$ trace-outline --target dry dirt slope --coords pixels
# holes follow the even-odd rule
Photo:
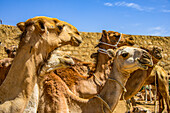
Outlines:
[[[101,33],[82,32],[80,33],[83,39],[83,43],[78,47],[66,46],[62,47],[60,50],[68,52],[70,52],[72,56],[79,58],[82,60],[87,61],[94,61],[90,57],[91,54],[97,51],[97,48],[93,48],[98,44],[98,41],[101,37]],[[164,50],[163,55],[164,55],[163,59],[159,62],[159,65],[163,67],[166,71],[170,73],[170,37],[151,36],[135,35],[128,35],[129,37],[133,37],[135,40],[136,45],[139,46],[156,45],[162,47]],[[0,42],[7,46],[16,45],[17,45],[19,41],[19,39],[14,39],[17,37],[21,34],[21,32],[16,26],[2,25],[0,23]],[[7,57],[2,47],[0,47],[0,59]]]

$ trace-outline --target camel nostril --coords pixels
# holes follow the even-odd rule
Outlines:
[[[130,37],[129,40],[134,40],[134,38],[132,37]]]
[[[143,52],[142,57],[144,58],[151,59],[151,57],[145,52]]]
[[[81,40],[77,38],[74,39],[76,39],[78,43],[82,43],[82,40]]]

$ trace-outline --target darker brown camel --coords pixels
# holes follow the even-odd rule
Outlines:
[[[103,111],[107,113],[107,112],[111,113],[114,109],[118,101],[119,100],[124,88],[123,87],[125,84],[128,78],[133,71],[140,68],[141,69],[147,69],[148,65],[152,67],[152,60],[150,54],[145,51],[142,49],[124,46],[119,48],[118,48],[116,52],[114,54],[113,50],[107,50],[106,53],[110,56],[114,57],[113,61],[111,65],[111,69],[106,70],[112,71],[108,73],[103,76],[104,80],[96,80],[99,75],[96,74],[97,77],[92,76],[90,78],[86,79],[81,76],[76,75],[70,76],[68,75],[64,77],[56,72],[55,71],[50,74],[48,74],[44,77],[46,77],[44,81],[44,91],[41,93],[43,94],[41,100],[38,111],[39,112],[43,113],[44,112],[62,112],[66,113],[70,112],[75,113],[102,113]],[[84,99],[79,99],[74,96],[73,98],[69,93],[71,92],[75,94],[79,97],[86,95],[87,90],[91,90],[89,92],[93,91],[94,95],[90,97],[83,100]],[[68,83],[70,83],[65,81],[70,81],[74,83],[72,87],[72,92],[68,87]],[[99,87],[99,81],[103,81],[103,85]],[[82,88],[86,90],[81,90]],[[73,92],[73,88],[75,89]]]
[[[27,105],[33,91],[33,89],[38,80],[38,71],[41,65],[46,61],[48,57],[50,52],[51,52],[56,48],[60,47],[67,44],[70,44],[74,46],[78,46],[81,42],[81,38],[76,28],[73,26],[65,22],[59,20],[55,18],[43,17],[36,17],[34,18],[29,19],[25,22],[21,22],[17,24],[21,31],[23,31],[22,35],[21,36],[18,50],[10,69],[5,80],[0,87],[0,113],[22,113]]]
[[[97,57],[97,63],[96,67],[93,68],[93,66],[96,64],[90,63],[89,62],[90,65],[87,63],[82,62],[79,60],[75,60],[73,61],[77,62],[78,66],[74,66],[74,67],[61,70],[56,70],[57,74],[57,75],[62,77],[65,83],[66,83],[73,93],[77,94],[77,96],[85,98],[89,98],[93,96],[98,93],[102,86],[103,83],[104,85],[104,81],[102,84],[102,81],[106,79],[105,76],[105,74],[109,73],[107,68],[109,68],[110,62],[109,63],[110,58],[109,57],[106,53],[105,51],[110,48],[114,48],[117,46],[119,47],[125,45],[132,45],[135,43],[134,42],[133,38],[129,37],[123,33],[121,37],[121,34],[117,32],[111,31],[106,32],[104,29],[101,37],[100,42],[97,46],[97,47],[102,48],[98,50],[98,54],[92,55],[96,57]],[[61,97],[56,99],[56,96],[53,96],[53,92],[46,90],[46,87],[48,88],[47,89],[51,89],[52,86],[54,90],[56,85],[53,82],[53,80],[48,82],[48,76],[44,76],[44,82],[43,84],[44,88],[42,88],[41,93],[43,94],[42,98],[40,98],[39,106],[38,110],[41,112],[49,112],[56,111],[56,109],[65,109],[63,108],[64,106],[67,110],[67,106],[59,105],[55,101],[61,101]],[[85,78],[84,88],[83,86],[76,88],[75,87],[76,82],[79,76],[82,77],[83,81]],[[89,88],[89,83],[85,81],[90,80],[95,80],[95,83],[90,84],[94,86],[90,87]],[[88,69],[92,66],[93,69]],[[49,77],[50,81],[52,79],[49,75],[50,79]],[[94,70],[89,72],[88,70]],[[92,75],[94,75],[98,78],[96,78]],[[48,87],[49,86],[45,84],[50,84],[49,87]],[[63,99],[63,102],[65,102],[65,99]],[[89,66],[84,66],[82,65],[87,65]],[[50,100],[53,98],[54,98],[54,100]],[[64,97],[62,96],[62,98],[66,98]],[[90,78],[91,76],[91,79],[87,79]],[[52,98],[50,99],[49,101],[49,98]],[[53,106],[55,107],[50,107]],[[70,77],[70,81],[69,79]],[[50,101],[50,105],[49,104]]]
[[[148,51],[152,56],[153,59],[154,67],[150,67],[149,69],[145,71],[141,70],[138,70],[132,73],[130,77],[127,82],[126,86],[127,91],[124,96],[126,100],[129,99],[139,92],[143,85],[151,84],[155,84],[155,76],[157,76],[158,83],[158,91],[160,99],[162,97],[165,99],[167,106],[168,113],[170,108],[169,102],[169,98],[168,95],[169,95],[168,91],[168,87],[167,78],[166,80],[167,75],[163,69],[161,67],[157,66],[156,65],[162,57],[162,48],[155,46],[150,46],[146,48],[143,48]],[[160,112],[163,111],[164,108],[160,105],[163,105],[160,103],[159,110]],[[150,73],[152,72],[153,74]]]
[[[54,71],[55,75],[53,72],[45,77],[41,94],[43,94],[41,97],[39,106],[38,111],[41,112],[68,112],[68,108],[71,112],[79,112],[77,108],[74,111],[74,107],[67,107],[71,105],[77,104],[78,103],[71,102],[68,106],[67,100],[63,91],[66,93],[67,97],[70,97],[70,91],[80,97],[85,98],[90,98],[99,93],[101,89],[102,89],[106,82],[107,77],[110,72],[109,64],[110,65],[109,61],[110,59],[107,53],[106,54],[106,49],[113,48],[111,45],[115,44],[118,40],[121,42],[117,45],[120,46],[124,44],[125,44],[129,45],[133,43],[133,39],[128,37],[127,37],[123,33],[121,41],[119,40],[120,34],[121,33],[111,31],[109,32],[103,31],[101,41],[99,45],[97,45],[101,48],[98,50],[97,61],[97,66],[95,71],[93,75],[87,77],[81,75],[84,72],[80,71],[76,72],[74,66],[73,69],[69,68],[65,70],[58,70]],[[122,87],[118,87],[121,89],[117,92],[117,97],[116,95],[114,99],[118,101],[122,90]],[[77,100],[77,98],[72,96],[71,99],[76,100]],[[115,102],[112,109],[116,106],[117,103]],[[84,101],[80,99],[79,102],[80,102]],[[56,74],[58,75],[56,77],[55,73]],[[116,39],[117,41],[113,41]],[[58,103],[58,101],[60,102],[62,103]],[[58,87],[61,86],[62,84],[62,87]],[[66,88],[69,87],[70,89]]]

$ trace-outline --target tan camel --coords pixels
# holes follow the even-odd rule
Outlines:
[[[45,112],[59,112],[69,113],[67,112],[76,113],[82,112],[85,113],[102,113],[103,109],[106,112],[111,111],[109,112],[113,111],[117,103],[120,98],[122,91],[123,93],[123,88],[128,78],[133,71],[139,69],[146,69],[149,67],[147,66],[152,66],[152,60],[150,54],[146,52],[146,51],[142,49],[124,46],[117,49],[116,54],[113,51],[109,50],[105,51],[108,55],[113,57],[115,55],[115,57],[111,65],[111,69],[105,69],[105,72],[110,70],[110,72],[106,74],[101,74],[104,76],[100,76],[96,74],[96,77],[91,75],[90,79],[80,75],[70,75],[63,76],[62,73],[63,70],[57,72],[57,70],[46,75],[44,79],[43,89],[42,96],[44,98],[40,98],[40,103],[39,107],[38,112],[42,113]],[[97,77],[101,77],[104,79],[99,78],[96,81]],[[101,85],[98,85],[100,81]],[[93,94],[88,94],[91,92]],[[76,98],[78,97],[82,97],[80,98]],[[87,98],[85,99],[81,99],[83,98]],[[77,97],[76,96],[72,95],[77,95]]]
[[[59,20],[55,18],[43,17],[35,17],[30,19],[29,19],[25,22],[21,22],[17,24],[17,25],[23,33],[22,33],[20,41],[18,50],[10,69],[7,76],[5,80],[0,87],[0,112],[3,113],[22,113],[27,105],[34,88],[35,84],[37,83],[38,71],[42,64],[46,61],[48,57],[50,52],[51,52],[56,48],[60,47],[67,44],[70,44],[74,46],[78,46],[81,42],[81,38],[76,28],[73,26],[65,22]]]
[[[153,68],[153,69],[150,75],[149,74],[149,78],[145,81],[144,85],[148,85],[151,84],[154,88],[155,84],[155,77],[156,75],[157,83],[157,88],[159,99],[159,112],[162,113],[163,110],[165,109],[164,104],[164,100],[165,100],[167,107],[167,109],[168,113],[170,113],[170,102],[169,91],[168,76],[168,75],[165,70],[161,67],[157,65]]]
[[[78,72],[74,69],[76,68],[70,69],[70,68],[62,70],[58,70],[54,71],[57,75],[56,77],[55,74],[50,74],[43,80],[45,81],[43,84],[44,87],[42,92],[43,96],[41,96],[39,107],[39,112],[52,112],[56,111],[60,112],[61,111],[65,112],[69,109],[68,108],[67,104],[58,104],[57,101],[62,101],[60,102],[66,103],[66,101],[64,97],[64,94],[59,91],[57,91],[56,92],[55,87],[59,86],[62,84],[62,88],[59,89],[69,89],[67,88],[63,88],[68,86],[64,85],[66,83],[73,93],[74,93],[80,97],[86,98],[90,98],[97,94],[98,93],[105,83],[107,74],[109,73],[109,58],[105,52],[105,48],[112,48],[114,47],[110,45],[116,44],[116,39],[118,42],[120,35],[120,33],[116,32],[109,32],[103,31],[102,38],[99,40],[101,41],[99,45],[100,49],[99,50],[97,61],[98,62],[97,65],[98,65],[95,73],[95,77],[92,75],[87,78],[84,76],[83,76],[79,74],[84,74],[83,71],[78,70]],[[133,39],[128,40],[130,39],[128,37],[124,38],[125,34],[121,39],[120,44],[117,45],[120,46],[124,44],[132,44],[133,40]],[[57,77],[59,76],[65,81],[63,82],[61,82],[62,81],[60,78]],[[59,80],[61,84],[58,82],[54,81],[55,79]],[[67,95],[70,92],[66,90]],[[71,97],[74,98],[75,100],[75,97]],[[78,100],[81,101],[83,100]]]
[[[130,77],[127,82],[126,86],[125,86],[127,90],[127,91],[124,96],[126,100],[132,97],[139,92],[139,91],[144,84],[144,83],[149,76],[153,68],[154,67],[150,67],[149,69],[145,71],[141,70],[138,70],[132,73]],[[152,56],[154,66],[158,63],[161,58],[162,60],[162,48],[155,46],[150,46],[143,49],[147,50]]]
[[[62,51],[61,51],[56,50],[52,52],[50,57],[45,64],[41,70],[40,76],[43,75],[49,71],[56,69],[62,68],[66,68],[67,67],[74,64],[74,63],[73,59],[69,56],[68,55],[64,55]],[[39,93],[38,85],[37,84],[34,86],[34,90],[33,92],[30,100],[25,110],[24,109],[24,113],[33,112],[31,113],[36,113],[37,110]],[[13,58],[5,58],[1,60],[0,61],[0,86],[5,79],[8,73],[12,63],[13,59]],[[8,57],[12,55],[14,58],[15,56],[17,54],[13,54],[17,52],[15,50],[18,48],[14,48],[14,50],[12,49],[8,49],[8,52],[6,51],[8,55]]]
[[[13,46],[8,47],[4,44],[1,42],[0,41],[0,46],[3,47],[5,52],[7,53],[9,59],[10,58],[14,58],[16,54],[18,47],[15,45],[11,45]]]
[[[162,48],[155,46],[150,46],[146,48],[145,48],[152,56],[153,58],[154,67],[151,67],[146,71],[140,70],[138,70],[131,74],[130,78],[129,78],[125,87],[126,87],[127,91],[124,96],[126,100],[129,99],[139,92],[139,91],[142,87],[142,86],[146,84],[147,85],[152,83],[153,84],[154,84],[155,78],[156,75],[158,76],[157,78],[159,82],[158,83],[159,85],[163,87],[158,87],[158,92],[161,94],[160,97],[162,96],[165,100],[167,105],[167,109],[169,113],[170,106],[168,101],[170,100],[168,96],[166,95],[169,95],[168,90],[168,86],[166,77],[168,76],[165,72],[161,67],[155,65],[159,62],[159,61],[162,57]],[[161,106],[159,106],[161,112],[163,109],[163,107]],[[151,72],[154,73],[159,73],[159,74],[151,74]],[[155,66],[157,67],[155,68],[154,68]],[[161,105],[160,103],[159,105]]]
[[[109,69],[107,69],[110,63],[109,62],[110,59],[106,53],[106,49],[113,48],[125,45],[133,45],[134,43],[133,37],[132,39],[130,36],[130,39],[127,35],[123,34],[121,36],[121,34],[117,32],[111,31],[105,32],[107,31],[103,30],[102,37],[100,40],[100,42],[97,46],[101,48],[103,48],[98,50],[99,51],[97,57],[95,53],[95,55],[97,58],[97,69],[92,67],[94,69],[91,69],[91,65],[93,66],[96,64],[90,63],[86,63],[79,61],[81,60],[74,59],[74,60],[78,66],[74,66],[73,68],[69,68],[61,70],[55,70],[60,72],[58,73],[63,76],[67,76],[67,78],[74,78],[69,76],[73,76],[77,75],[77,78],[79,75],[86,79],[92,76],[93,76],[93,71],[95,71],[94,75],[99,78],[94,78],[98,85],[97,87],[100,88],[102,84],[102,81],[104,77],[105,72]],[[76,89],[78,90],[82,90],[83,95],[81,96],[81,93],[78,93],[74,87],[75,82],[71,80],[67,80],[66,83],[72,91],[81,97],[86,97],[87,98],[92,96],[96,94],[99,90],[96,90],[96,88],[91,88],[89,87]],[[48,102],[47,99],[44,99],[46,95],[42,95],[44,96],[39,96],[43,98],[41,98],[39,104],[39,111],[43,112],[45,108],[44,105],[47,104],[48,106]],[[48,111],[50,111],[55,110],[57,106],[54,105],[54,108],[50,107]],[[42,94],[47,93],[48,93],[46,89],[44,88],[42,88]],[[47,75],[46,78],[45,77],[44,81],[49,78],[48,77]],[[44,85],[48,83],[47,81],[43,83]],[[96,83],[92,86],[96,87]],[[50,103],[53,104],[52,100]],[[94,70],[92,71],[87,71],[89,70]],[[89,86],[89,84],[85,84],[88,86]],[[51,83],[52,85],[54,84],[52,83]],[[61,107],[63,107],[62,105]],[[102,51],[103,50],[105,51]],[[106,54],[103,54],[104,53]],[[76,77],[75,78],[76,80]],[[85,92],[87,93],[84,93]],[[45,100],[47,101],[44,101]]]
[[[17,46],[13,46],[6,48],[8,47],[4,46],[3,45],[1,42],[1,46],[3,46],[6,53],[7,53],[8,57],[9,58],[5,58],[0,60],[0,86],[4,80],[5,80],[6,76],[7,75],[13,61],[13,57],[14,58],[16,54]]]
[[[4,49],[8,56],[8,58],[14,58],[16,54],[17,49],[18,47],[13,45],[13,46],[8,47],[4,47]]]

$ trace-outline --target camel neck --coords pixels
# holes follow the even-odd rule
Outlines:
[[[5,106],[7,106],[6,107],[11,105],[11,106],[16,104],[18,99],[20,100],[20,105],[22,106],[18,106],[17,110],[22,111],[23,109],[22,105],[23,106],[26,106],[29,99],[32,93],[34,86],[37,81],[37,76],[36,74],[37,66],[43,59],[43,55],[41,54],[30,53],[30,46],[23,46],[22,48],[15,57],[10,69],[6,78],[2,85],[0,87],[0,101],[2,102],[6,102],[2,105]],[[0,108],[1,110],[1,105]],[[9,105],[6,105],[7,104]]]
[[[108,78],[116,80],[116,81],[107,80],[107,81],[104,87],[100,94],[103,100],[105,100],[107,104],[107,102],[111,109],[113,111],[115,108],[119,100],[119,101],[123,92],[123,87],[118,82],[120,82],[124,87],[126,83],[127,82],[128,76],[127,75],[125,75],[118,70],[114,63],[110,74],[111,74],[110,77]],[[116,81],[118,81],[117,83]],[[108,88],[110,88],[108,89]],[[110,90],[109,90],[110,89]]]
[[[109,70],[109,62],[108,64],[109,59],[108,55],[102,53],[98,53],[97,64],[96,69],[96,73],[95,71],[96,76],[100,79],[100,81],[104,82],[106,79],[106,74],[110,73],[105,71]]]

